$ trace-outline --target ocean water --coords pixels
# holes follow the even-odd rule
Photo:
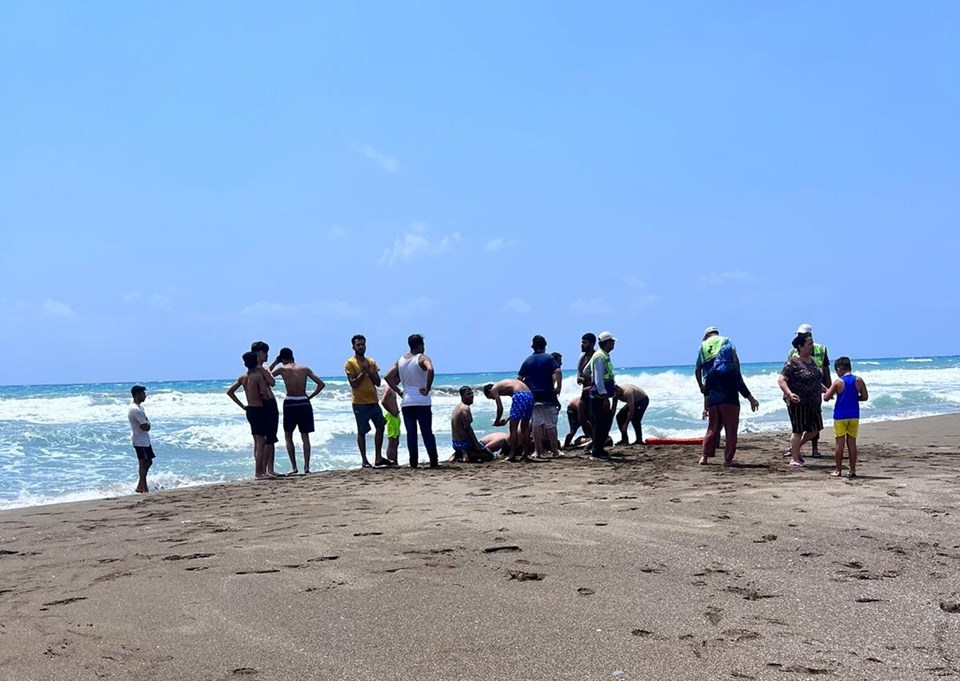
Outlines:
[[[128,384],[88,384],[82,385],[0,387],[0,509],[131,494],[136,482],[136,460],[131,445],[126,410],[130,400]],[[144,407],[152,423],[151,437],[157,456],[148,479],[151,488],[172,488],[243,479],[253,476],[252,442],[244,415],[224,394],[232,380],[151,383]],[[960,411],[960,356],[865,360],[854,360],[854,372],[863,377],[870,391],[870,400],[862,405],[862,422],[908,418]],[[640,385],[652,400],[644,420],[644,437],[700,437],[706,427],[700,419],[702,401],[690,366],[643,368],[617,368],[618,382]],[[354,469],[360,465],[348,384],[342,377],[324,378],[328,386],[314,401],[316,431],[313,435],[312,470]],[[761,404],[759,412],[742,411],[741,433],[782,431],[790,427],[776,379],[780,363],[743,365],[745,380]],[[512,375],[488,374],[437,375],[433,391],[434,425],[442,458],[450,449],[450,415],[462,384],[477,386]],[[480,436],[493,431],[494,404],[479,394],[473,407],[475,428]],[[565,372],[562,404],[579,394],[571,372]],[[289,470],[282,437],[276,452],[277,472]],[[560,416],[560,437],[567,432],[564,410]],[[400,461],[406,461],[405,440],[401,434]],[[825,421],[829,424],[832,406],[824,408]],[[282,382],[278,381],[277,396],[282,399]],[[372,458],[372,434],[368,439],[368,451]],[[299,436],[295,434],[300,467]]]

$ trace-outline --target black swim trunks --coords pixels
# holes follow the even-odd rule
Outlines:
[[[137,456],[138,460],[150,461],[154,459],[155,455],[153,451],[152,446],[134,446]]]
[[[283,429],[285,433],[292,433],[297,428],[301,434],[314,432],[314,415],[311,402],[305,397],[286,397],[283,403]]]
[[[277,431],[279,427],[279,414],[276,399],[264,401],[263,406],[248,406],[246,410],[246,417],[251,429],[251,435],[264,436],[267,444],[272,444],[278,442]]]

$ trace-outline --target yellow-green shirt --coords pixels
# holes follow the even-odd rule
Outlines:
[[[365,378],[358,388],[352,388],[352,403],[360,405],[367,404],[378,404],[378,398],[377,389],[372,380]],[[344,370],[348,377],[352,379],[360,375],[362,371],[360,364],[356,357],[352,356],[345,363]],[[371,358],[366,358],[372,368],[379,373],[379,369],[375,361]]]

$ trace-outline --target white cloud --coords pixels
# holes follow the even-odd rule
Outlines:
[[[644,308],[649,307],[660,301],[660,297],[654,294],[639,294],[633,297],[632,301],[634,308]]]
[[[748,281],[753,279],[753,275],[749,273],[740,271],[730,271],[722,273],[705,275],[700,277],[700,283],[702,287],[719,286],[730,283]]]
[[[521,298],[513,298],[506,302],[503,307],[503,311],[518,314],[525,314],[530,312],[531,308],[528,302]]]
[[[501,250],[504,244],[504,239],[499,237],[485,243],[485,249],[490,252],[495,252]]]
[[[274,318],[312,316],[348,319],[359,318],[363,316],[363,311],[341,300],[331,300],[301,305],[278,303],[266,301],[258,301],[242,309],[241,314],[246,316]]]
[[[389,313],[393,315],[402,316],[414,316],[428,312],[435,307],[436,301],[430,298],[422,296],[414,300],[404,302],[394,305],[389,308]]]
[[[612,311],[606,299],[595,297],[588,300],[578,299],[571,303],[570,310],[572,314],[584,316],[591,315],[610,315]]]
[[[422,224],[413,224],[406,233],[396,239],[391,247],[386,249],[379,260],[379,264],[389,266],[401,261],[409,261],[419,257],[439,255],[445,251],[454,243],[460,240],[461,236],[457,233],[445,236],[436,241],[431,241],[427,235],[427,227]]]
[[[389,156],[369,144],[354,144],[354,151],[377,163],[382,170],[389,173],[394,173],[398,171],[399,167],[399,159]]]
[[[74,318],[78,316],[76,312],[68,305],[60,301],[48,299],[41,302],[40,308],[42,316],[49,318],[63,319]]]

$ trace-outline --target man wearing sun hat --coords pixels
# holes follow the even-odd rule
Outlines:
[[[599,348],[589,362],[590,374],[592,382],[590,390],[591,414],[591,422],[593,429],[593,439],[592,458],[603,461],[608,461],[611,455],[604,449],[612,426],[613,418],[611,401],[615,393],[614,370],[609,354],[614,348],[617,339],[608,331],[603,331],[597,337]]]
[[[814,342],[813,351],[813,360],[816,365],[821,371],[823,375],[823,385],[828,388],[832,382],[827,347]],[[809,334],[813,340],[813,333],[812,326],[808,323],[802,323],[797,328],[796,335]],[[811,440],[812,445],[812,456],[816,458],[820,456],[818,449],[819,437],[819,433],[815,438]],[[795,357],[798,353],[795,348],[791,348],[787,360]]]

